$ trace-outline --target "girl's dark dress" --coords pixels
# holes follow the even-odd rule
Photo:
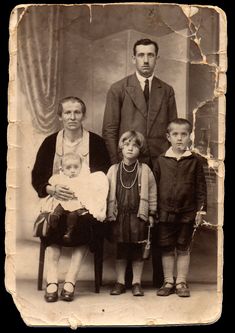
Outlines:
[[[117,177],[117,187],[116,194],[118,206],[118,214],[117,219],[114,224],[114,240],[118,243],[117,252],[117,257],[120,259],[124,257],[130,257],[135,260],[139,259],[142,255],[142,243],[137,243],[146,239],[146,229],[145,222],[137,217],[140,199],[138,185],[138,177],[133,186],[129,189],[124,188],[121,183],[120,179],[121,171],[121,163],[118,168]],[[126,172],[122,167],[122,182],[126,187],[130,187],[133,183],[136,176],[137,168],[132,172]],[[133,170],[134,166],[133,164],[129,166],[125,165],[125,167],[128,171]]]

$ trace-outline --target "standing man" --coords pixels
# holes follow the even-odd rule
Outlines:
[[[138,131],[143,134],[146,140],[146,146],[140,159],[140,161],[147,163],[152,169],[159,155],[169,148],[169,143],[166,137],[166,131],[168,123],[178,117],[177,116],[175,97],[173,88],[153,75],[157,59],[158,51],[158,46],[156,42],[149,39],[141,39],[134,43],[132,60],[136,67],[136,72],[113,84],[109,90],[107,96],[103,125],[103,135],[110,157],[112,164],[120,162],[120,157],[118,151],[118,145],[119,139],[123,133],[129,130],[133,130]],[[153,279],[158,288],[163,283],[163,276],[159,250],[153,251]]]
[[[134,43],[132,60],[136,67],[136,72],[113,84],[108,92],[107,97],[103,123],[103,135],[111,160],[112,164],[117,163],[120,159],[118,152],[118,142],[121,135],[128,130],[133,130],[141,132],[145,137],[147,144],[141,160],[146,163],[152,168],[158,156],[168,148],[169,144],[165,134],[168,123],[178,117],[177,116],[175,97],[173,88],[153,75],[156,63],[158,51],[158,47],[157,43],[149,39],[142,39]]]

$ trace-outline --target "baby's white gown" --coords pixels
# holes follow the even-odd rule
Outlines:
[[[86,208],[98,221],[103,222],[106,217],[107,197],[109,189],[109,185],[107,176],[101,171],[90,173],[89,168],[83,164],[80,174],[76,177],[71,178],[67,176],[62,173],[53,175],[49,180],[49,184],[54,185],[52,186],[59,184],[67,186],[74,192],[74,199],[66,201],[62,200],[55,199],[54,197],[49,195],[41,200],[41,211],[52,212],[56,207],[59,203],[66,210],[70,211],[74,211],[81,208]]]

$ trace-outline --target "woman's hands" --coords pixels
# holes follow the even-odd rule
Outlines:
[[[74,198],[74,192],[71,191],[68,186],[60,184],[57,184],[53,186],[52,185],[48,185],[46,188],[47,193],[50,195],[56,197],[54,198],[58,200],[62,200],[66,201],[70,200]]]

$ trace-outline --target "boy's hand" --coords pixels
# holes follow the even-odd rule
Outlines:
[[[195,219],[195,227],[197,227],[201,225],[203,221],[202,216],[203,215],[205,214],[203,214],[199,211],[200,212],[197,212]]]

